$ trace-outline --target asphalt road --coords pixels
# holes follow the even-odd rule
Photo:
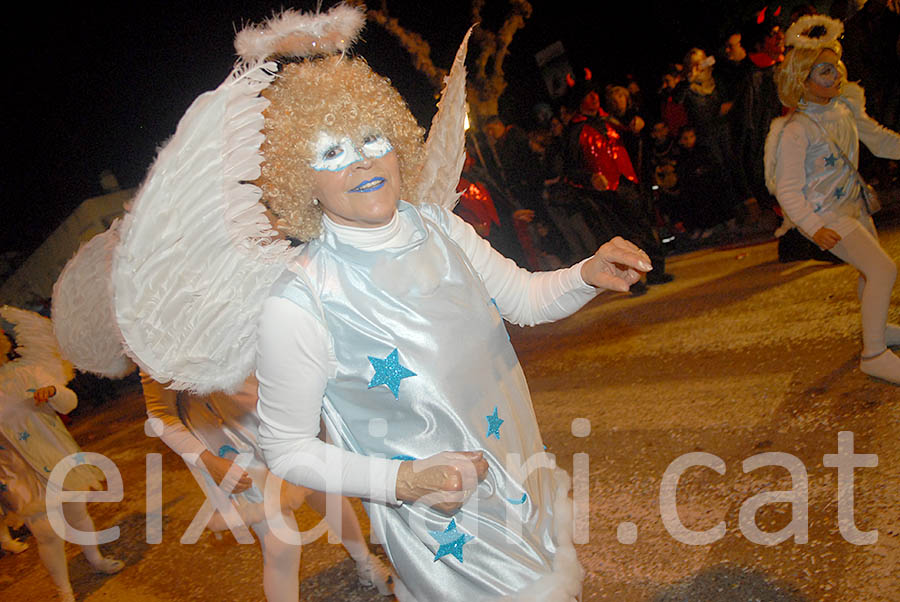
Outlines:
[[[900,601],[900,387],[873,380],[858,372],[859,317],[853,268],[814,262],[778,263],[774,242],[746,246],[698,251],[669,260],[675,282],[652,288],[642,297],[608,293],[562,323],[509,331],[527,375],[547,447],[570,472],[579,453],[575,479],[582,492],[579,555],[586,571],[584,601]],[[116,576],[94,576],[75,546],[70,546],[72,582],[79,601],[185,601],[262,600],[261,559],[257,545],[238,545],[229,533],[219,539],[208,531],[192,546],[178,542],[202,502],[201,492],[179,458],[143,433],[143,410],[138,390],[121,385],[113,400],[78,412],[71,428],[84,449],[106,454],[123,474],[125,493],[122,502],[90,504],[98,528],[118,525],[121,535],[105,549],[126,561],[126,568]],[[307,601],[384,600],[356,583],[352,563],[341,547],[321,539],[303,548],[301,595]],[[23,555],[0,557],[0,599],[14,601],[53,600],[53,591],[33,545]],[[163,453],[163,542],[145,543],[145,465],[147,453]],[[853,470],[853,524],[847,518],[848,495],[838,496],[838,471],[825,456],[837,454],[840,431],[852,433],[855,454],[877,454],[877,465]],[[900,258],[900,221],[886,214],[881,221],[883,243],[893,257]],[[677,506],[660,502],[664,475],[675,473],[672,462],[683,464],[676,490]],[[771,546],[759,541],[783,528],[795,535]],[[792,491],[794,503],[756,497],[774,491]],[[297,514],[303,527],[313,526],[319,518],[305,507]],[[900,290],[896,287],[891,319],[900,323]],[[695,545],[688,542],[709,529],[709,542]],[[859,538],[877,531],[875,543],[861,543]],[[803,542],[802,516],[808,519],[807,542]],[[715,467],[689,466],[702,459]],[[839,506],[846,516],[839,525]]]

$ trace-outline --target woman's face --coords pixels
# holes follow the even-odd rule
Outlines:
[[[628,93],[624,90],[615,90],[611,96],[611,108],[614,113],[618,115],[622,115],[627,111],[629,98]]]
[[[829,49],[824,49],[816,60],[805,83],[806,92],[804,96],[806,101],[824,104],[840,94],[843,79],[839,65],[840,59],[836,53]]]
[[[310,164],[315,172],[314,177],[313,194],[325,214],[336,223],[349,226],[373,228],[385,225],[392,219],[400,196],[401,182],[398,158],[388,140],[380,135],[374,133],[355,143],[348,137],[341,138],[322,132],[316,143],[315,160]]]

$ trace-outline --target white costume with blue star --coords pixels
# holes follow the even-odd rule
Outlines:
[[[832,99],[828,104],[802,103],[798,110],[805,114],[781,118],[773,122],[770,136],[776,137],[767,147],[767,165],[774,166],[774,180],[772,189],[785,213],[804,234],[811,238],[820,228],[827,226],[845,237],[852,229],[854,223],[841,217],[867,222],[861,199],[861,188],[851,168],[816,124],[820,124],[856,167],[858,159],[858,149],[860,140],[878,157],[900,158],[900,135],[880,125],[865,113],[862,89],[855,84],[848,83],[842,96]]]
[[[0,366],[0,505],[24,518],[45,512],[44,502],[47,481],[51,472],[58,462],[68,455],[79,453],[80,449],[60,419],[56,412],[68,413],[78,405],[75,393],[56,380],[50,373],[35,365],[23,365],[15,361]],[[65,488],[74,490],[101,489],[102,473],[95,467],[84,463],[76,466],[66,475]],[[35,388],[54,386],[57,393],[44,404],[36,405],[33,395]]]
[[[498,254],[465,223],[447,210],[431,205],[416,207],[402,202],[394,222],[367,234],[388,239],[366,249],[344,243],[337,228],[326,220],[325,234],[308,245],[301,257],[305,275],[286,274],[265,305],[260,326],[259,387],[260,442],[271,470],[296,484],[367,498],[372,526],[402,580],[397,593],[401,600],[468,602],[499,599],[572,600],[580,590],[580,570],[571,541],[571,502],[567,496],[567,479],[545,453],[525,380],[501,317],[527,324],[568,316],[597,294],[580,279],[580,265],[550,273],[529,274]],[[484,450],[491,469],[470,500],[452,519],[423,504],[396,505],[396,472],[402,459],[424,458],[446,450]],[[339,449],[315,439],[320,411]]]

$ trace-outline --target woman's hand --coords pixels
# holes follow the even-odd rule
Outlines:
[[[56,390],[55,386],[50,386],[42,387],[38,388],[34,391],[33,396],[36,406],[47,402],[48,400],[56,395]]]
[[[822,250],[830,250],[841,240],[841,236],[835,231],[825,227],[821,227],[813,236],[813,240]]]
[[[406,502],[421,502],[444,514],[451,515],[458,511],[475,490],[479,482],[486,477],[488,465],[481,452],[451,452],[447,451],[421,460],[403,461],[398,472],[396,487],[396,499]]]
[[[615,237],[600,247],[593,256],[582,265],[581,270],[582,279],[588,284],[598,288],[624,292],[629,290],[630,286],[638,281],[643,273],[649,272],[652,268],[651,262],[646,253],[632,243],[620,237]]]
[[[248,473],[241,467],[230,460],[215,455],[207,449],[200,456],[201,460],[209,473],[220,488],[230,493],[239,493],[249,489],[252,485],[252,480]],[[231,470],[234,465],[236,470]]]

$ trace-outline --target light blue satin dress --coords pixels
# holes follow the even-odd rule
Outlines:
[[[363,455],[403,459],[424,458],[446,450],[484,450],[490,471],[463,509],[450,518],[423,504],[394,506],[366,503],[373,529],[413,600],[470,602],[516,596],[553,571],[557,548],[554,501],[568,496],[557,486],[558,470],[543,445],[526,382],[497,306],[461,248],[447,235],[449,214],[437,206],[414,207],[401,201],[400,219],[412,219],[418,234],[406,246],[369,253],[344,244],[328,231],[308,245],[302,259],[310,281],[286,275],[272,292],[320,316],[332,338],[338,368],[326,385],[323,413],[332,438],[341,447]]]

